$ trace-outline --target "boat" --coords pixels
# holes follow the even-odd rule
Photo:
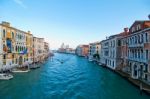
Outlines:
[[[16,68],[11,70],[13,71],[11,72],[16,73],[25,73],[30,71],[30,69],[22,69]]]
[[[101,65],[103,64],[99,62],[100,67]]]
[[[91,58],[87,59],[91,62],[94,60]]]
[[[39,64],[35,64],[31,66],[30,65],[30,69],[35,69],[40,68],[40,65]]]
[[[13,75],[4,73],[1,73],[0,76],[0,80],[9,80],[13,78]]]

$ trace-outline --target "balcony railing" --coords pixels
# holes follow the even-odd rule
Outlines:
[[[134,58],[128,57],[127,59],[134,61],[142,62],[147,63],[148,63],[148,59],[142,58],[143,59],[139,58]]]
[[[132,48],[133,47],[144,47],[144,43],[140,43],[142,44],[130,44],[127,46]]]

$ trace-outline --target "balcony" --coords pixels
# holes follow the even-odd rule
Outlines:
[[[144,47],[144,43],[140,43],[142,44],[132,44],[128,45],[129,48],[142,47]]]
[[[144,58],[140,59],[142,58],[134,58],[128,57],[127,59],[132,61],[136,61],[146,63],[148,63],[149,60]]]

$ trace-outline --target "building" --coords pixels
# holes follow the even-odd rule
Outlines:
[[[93,42],[95,43],[90,43],[89,46],[89,54],[88,55],[89,59],[90,59],[94,60],[99,61],[100,57],[101,49],[101,42]]]
[[[129,69],[129,72],[132,78],[137,79],[141,79],[146,82],[150,82],[150,53],[149,55],[150,51],[150,22],[149,20],[143,21],[144,20],[140,21],[135,21],[132,25],[129,30],[129,35],[127,37],[128,50],[127,55],[127,65]]]
[[[76,53],[78,56],[82,56],[87,57],[89,52],[89,45],[80,45],[79,46],[78,45],[76,49]]]
[[[71,54],[75,54],[75,50],[74,49],[69,47],[69,45],[65,45],[63,42],[61,46],[57,51],[57,52],[62,53]]]
[[[10,69],[14,67],[19,66],[17,67],[25,66],[32,63],[32,34],[31,34],[28,32],[23,31],[19,29],[12,27],[9,22],[2,22],[0,25],[0,69],[4,71],[8,69]]]
[[[119,63],[116,69],[119,70],[121,70],[127,72],[128,71],[127,64],[127,54],[128,48],[127,41],[127,37],[129,33],[129,29],[128,28],[124,28],[124,31],[118,34],[118,40],[117,53],[117,57],[119,61]]]
[[[27,52],[26,56],[27,58],[28,64],[32,64],[33,62],[33,36],[29,30],[26,34],[26,44]]]
[[[121,55],[120,51],[121,53],[120,45],[121,47],[120,34],[116,34],[118,35],[113,35],[107,38],[106,39],[106,40],[101,41],[101,53],[100,58],[101,56],[100,61],[101,63],[109,68],[114,70],[115,69],[121,64],[121,58],[120,60]]]
[[[9,22],[2,22],[0,25],[0,71],[4,71],[9,70],[12,68],[17,67],[24,67],[28,66],[34,62],[41,61],[42,61],[46,58],[44,57],[48,57],[49,49],[48,43],[44,42],[44,38],[40,38],[34,37],[33,39],[33,36],[30,31],[26,32],[11,26]]]
[[[45,42],[44,43],[44,57],[46,60],[49,56],[50,52],[49,47],[49,43]]]
[[[33,37],[33,46],[34,50],[33,55],[33,61],[36,62],[40,62],[44,60],[44,38]]]
[[[75,50],[72,48],[66,48],[65,51],[65,53],[70,54],[75,54]]]

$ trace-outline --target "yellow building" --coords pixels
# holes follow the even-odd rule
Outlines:
[[[0,65],[1,68],[0,69],[3,69],[4,70],[12,68],[16,66],[24,66],[29,64],[32,63],[33,55],[32,44],[33,46],[33,36],[30,32],[26,32],[15,28],[10,26],[10,23],[6,22],[2,22],[2,24],[0,24],[1,36],[1,44],[2,46],[0,47],[1,49],[1,56],[2,60]]]
[[[0,71],[10,70],[12,68],[17,66],[19,67],[28,66],[34,62],[38,62],[43,61],[46,56],[47,58],[47,56],[49,49],[48,43],[44,42],[44,38],[33,37],[33,36],[30,31],[26,32],[16,28],[12,27],[9,22],[2,22],[0,25]]]

